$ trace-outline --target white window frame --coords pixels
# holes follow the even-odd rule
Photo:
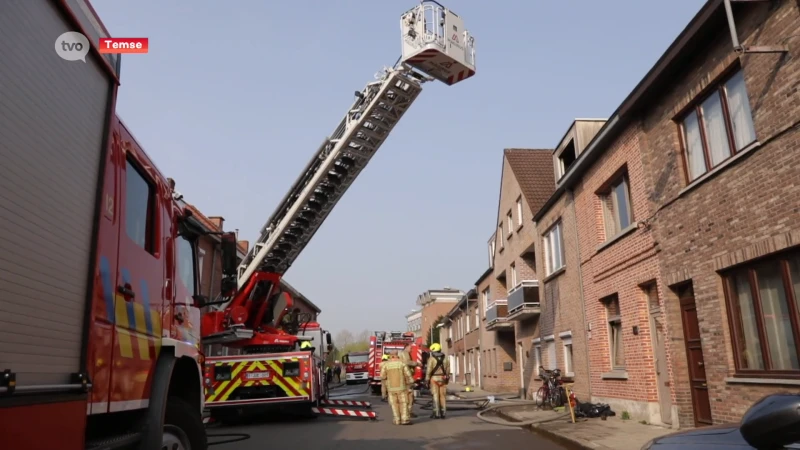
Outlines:
[[[452,322],[450,322],[450,326],[448,328],[448,336],[451,341],[453,340],[453,331]]]
[[[517,210],[517,228],[521,227],[523,223],[523,211],[522,196],[519,196],[519,197],[516,202]]]
[[[562,344],[564,367],[563,371],[565,376],[570,377],[574,377],[574,350],[571,332],[560,333]],[[571,351],[571,355],[568,351],[568,346]]]
[[[539,372],[539,366],[543,366],[542,347],[540,338],[533,341],[534,346],[535,368],[534,367],[536,378],[538,378]]]
[[[498,229],[499,233],[499,240],[500,244],[499,249],[502,250],[504,249],[505,233],[504,235],[503,225],[502,221],[499,225]]]
[[[476,330],[480,328],[480,308],[476,306],[475,311],[475,318]]]
[[[544,235],[543,240],[544,244],[545,256],[546,275],[548,276],[565,267],[565,256],[563,234],[563,222],[559,219],[557,223],[550,228]],[[554,242],[558,244],[558,252],[553,252],[553,244]]]
[[[488,311],[488,306],[490,299],[490,287],[487,287],[482,293],[482,299],[483,305],[482,305],[484,312]]]
[[[204,259],[206,252],[204,249],[200,248],[199,244],[197,247],[198,253],[198,283],[202,283],[203,279],[204,267],[203,262],[204,264]]]
[[[515,262],[510,263],[511,281],[511,287],[513,288],[517,286],[517,272]]]
[[[507,232],[508,236],[512,236],[514,229],[514,225],[512,212],[510,209],[507,214]]]
[[[603,215],[605,236],[606,240],[611,239],[624,231],[634,223],[634,218],[632,208],[632,202],[630,192],[630,185],[627,173],[623,173],[615,179],[609,186],[608,191],[601,195],[601,203]],[[616,194],[616,188],[621,186],[623,190],[623,198],[626,213],[625,217],[621,217],[619,201]],[[623,227],[622,223],[623,219],[628,223]]]

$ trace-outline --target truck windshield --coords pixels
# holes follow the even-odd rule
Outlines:
[[[196,294],[195,269],[194,246],[191,241],[180,235],[177,240],[177,262],[179,275],[184,285],[191,295]]]
[[[368,355],[349,355],[348,360],[349,363],[364,363],[368,362]]]

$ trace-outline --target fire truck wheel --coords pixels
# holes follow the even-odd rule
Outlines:
[[[178,397],[170,397],[167,403],[164,424],[164,430],[161,450],[208,450],[206,434],[201,415],[185,401]]]

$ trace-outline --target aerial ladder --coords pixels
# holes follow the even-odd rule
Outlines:
[[[228,346],[248,349],[248,353],[295,350],[303,340],[303,336],[285,332],[281,325],[286,314],[292,312],[292,298],[287,292],[280,292],[280,278],[291,266],[344,194],[388,137],[396,125],[419,95],[425,82],[437,80],[451,86],[475,75],[475,52],[474,39],[464,27],[462,18],[436,1],[423,1],[401,16],[402,54],[393,67],[385,67],[362,90],[355,92],[355,99],[338,126],[324,140],[261,230],[260,236],[237,268],[236,257],[236,236],[231,233],[223,234],[223,289],[218,300],[205,303],[214,309],[203,316],[203,344],[223,343]]]

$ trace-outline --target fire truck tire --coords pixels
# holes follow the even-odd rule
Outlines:
[[[197,411],[187,402],[181,398],[172,396],[168,400],[165,413],[164,428],[164,445],[162,450],[172,450],[173,448],[189,450],[207,450],[208,446],[205,429],[202,419],[201,414]],[[179,444],[183,447],[175,447],[174,444]],[[167,446],[168,443],[174,446]]]

